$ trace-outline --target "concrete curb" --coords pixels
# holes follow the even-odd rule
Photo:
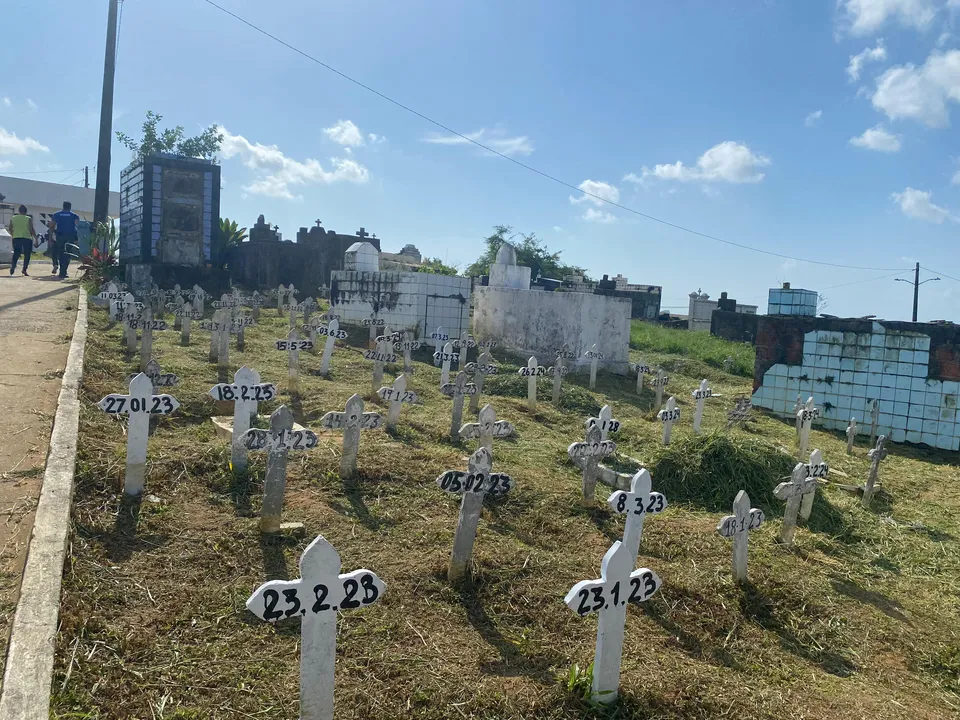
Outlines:
[[[82,376],[85,344],[87,335],[87,296],[81,289],[78,300],[78,309],[72,341],[62,381],[46,465],[15,616],[12,627],[0,700],[0,720],[48,720],[63,568],[71,522],[70,518],[74,481],[80,403],[78,395]]]

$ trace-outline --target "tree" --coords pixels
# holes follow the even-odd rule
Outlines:
[[[247,228],[238,228],[238,223],[227,218],[220,218],[220,227],[218,251],[218,255],[221,269],[226,267],[229,261],[232,250],[242,242],[247,239]]]
[[[449,266],[443,263],[440,258],[428,258],[423,260],[417,272],[429,273],[441,275],[455,276],[458,275],[458,268],[454,266]]]
[[[158,153],[171,153],[187,157],[215,160],[224,138],[219,126],[213,124],[199,135],[186,138],[183,126],[158,131],[157,125],[163,117],[149,110],[142,128],[143,138],[138,141],[122,132],[116,132],[117,140],[134,153],[135,158],[142,158],[148,155]]]
[[[583,267],[563,263],[560,259],[561,251],[551,253],[546,246],[533,233],[527,234],[518,233],[523,239],[518,243],[513,241],[517,254],[517,263],[531,268],[532,278],[539,276],[560,280],[566,275],[575,274],[586,275]],[[489,274],[490,265],[495,261],[497,253],[504,243],[512,240],[516,235],[510,235],[513,229],[509,226],[496,225],[492,235],[485,239],[486,249],[482,255],[466,269],[465,274],[469,277]]]

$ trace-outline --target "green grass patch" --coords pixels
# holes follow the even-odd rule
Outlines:
[[[724,363],[728,357],[733,358],[731,373],[746,377],[752,377],[755,363],[755,350],[752,345],[745,343],[735,343],[714,336],[707,332],[695,332],[665,327],[645,321],[633,320],[631,329],[630,348],[644,353],[651,352],[659,354],[674,355],[698,360],[713,368],[724,369]]]

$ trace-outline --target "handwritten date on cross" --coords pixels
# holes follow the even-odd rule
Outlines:
[[[220,383],[212,387],[208,394],[216,400],[229,402],[236,401],[247,402],[251,401],[260,402],[267,402],[273,400],[276,396],[276,390],[273,384],[265,383],[250,385],[242,385],[234,383]]]
[[[340,340],[346,339],[349,335],[346,331],[338,329],[331,331],[328,326],[321,325],[314,328],[318,336],[330,336]],[[308,325],[303,327],[303,331],[309,333],[312,327]]]
[[[640,568],[628,573],[621,570],[629,570],[628,566],[614,568],[613,565],[623,565],[623,561],[629,563],[629,554],[621,543],[617,540],[604,557],[601,569],[601,578],[597,580],[586,580],[578,582],[565,596],[564,601],[568,607],[582,617],[592,613],[608,610],[612,607],[644,602],[653,596],[662,585],[662,581],[656,573],[648,568]]]
[[[98,408],[109,414],[129,414],[133,413],[168,414],[172,413],[179,407],[179,403],[173,396],[165,394],[137,397],[129,395],[109,394],[99,401]]]
[[[395,351],[400,352],[407,350],[415,351],[420,349],[422,345],[420,341],[416,340],[404,340],[395,342],[394,343],[393,347]]]
[[[671,422],[679,420],[681,416],[681,409],[677,407],[674,408],[661,410],[657,415],[658,419],[662,422]]]
[[[486,364],[479,364],[476,362],[470,362],[465,365],[464,369],[468,374],[473,375],[479,372],[481,375],[490,375],[497,374],[498,370],[498,366],[492,363]]]
[[[275,348],[279,351],[302,350],[311,350],[313,347],[313,342],[309,340],[284,340],[276,340],[274,343]]]
[[[662,513],[668,505],[665,495],[657,492],[638,493],[623,491],[616,491],[609,496],[608,503],[613,510],[619,514],[631,513],[637,516]]]
[[[314,448],[318,443],[318,436],[310,430],[282,430],[276,433],[263,429],[249,429],[245,435],[243,440],[245,447],[249,450],[261,450],[265,449],[276,450],[306,450]]]
[[[433,358],[438,361],[442,362],[446,362],[459,363],[460,354],[455,352],[450,352],[450,353],[438,351],[438,352],[433,353]]]
[[[650,384],[654,387],[664,387],[669,383],[670,377],[665,375],[661,379],[660,377],[652,379]]]
[[[391,353],[385,353],[374,350],[368,350],[364,352],[364,359],[380,362],[389,363],[394,363],[398,362],[398,356]]]
[[[485,472],[482,468],[475,471],[467,472],[456,470],[450,470],[443,473],[437,480],[438,486],[443,490],[452,494],[471,493],[479,494],[484,493],[496,496],[505,494],[513,488],[513,478],[504,473]]]
[[[360,325],[363,327],[383,327],[386,323],[385,319],[381,318],[366,318],[360,321]]]
[[[568,448],[568,455],[573,459],[591,457],[603,457],[611,454],[615,452],[617,447],[615,442],[607,440],[592,443],[580,442],[572,443]]]
[[[377,395],[385,401],[416,404],[420,401],[415,391],[405,391],[400,392],[389,386],[379,388]]]
[[[545,366],[539,366],[531,367],[526,366],[519,368],[518,373],[520,376],[527,377],[543,377],[547,375],[549,369]]]

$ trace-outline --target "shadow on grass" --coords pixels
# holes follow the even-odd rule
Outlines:
[[[164,545],[169,539],[168,535],[155,533],[139,534],[139,529],[142,501],[142,495],[132,495],[122,494],[113,528],[109,530],[93,529],[79,524],[75,525],[78,534],[100,542],[110,560],[114,562],[122,562],[130,558],[136,551],[151,551]]]
[[[855,583],[846,579],[835,577],[830,580],[834,589],[839,593],[864,603],[872,605],[889,617],[893,618],[912,626],[914,625],[902,612],[902,605],[880,593],[866,589]]]
[[[673,638],[683,651],[692,657],[720,664],[735,670],[741,671],[745,669],[741,662],[721,645],[704,640],[687,631],[683,625],[672,618],[670,605],[662,598],[657,598],[640,606],[642,612],[659,625]],[[702,598],[691,597],[691,601],[697,606],[705,609],[710,604]],[[684,588],[674,588],[673,592],[684,592]]]
[[[382,476],[374,478],[358,473],[355,477],[343,483],[343,497],[347,502],[349,507],[343,503],[332,499],[328,504],[335,511],[343,516],[356,518],[367,530],[376,531],[395,525],[395,521],[382,519],[371,513],[364,500],[363,493],[360,488],[369,487],[369,481],[383,480]]]

